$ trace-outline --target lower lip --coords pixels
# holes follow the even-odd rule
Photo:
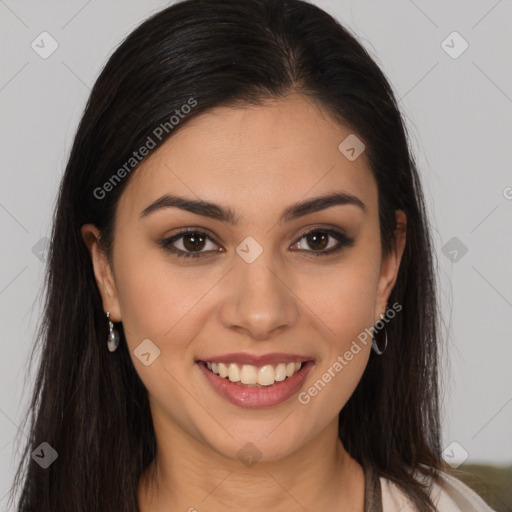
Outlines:
[[[233,383],[227,378],[223,378],[207,369],[204,363],[201,362],[197,363],[199,367],[215,391],[220,395],[237,406],[254,408],[275,406],[285,401],[298,392],[310,370],[314,366],[314,361],[307,361],[303,366],[299,372],[281,382],[277,382],[273,385],[268,387],[249,387],[240,385]]]

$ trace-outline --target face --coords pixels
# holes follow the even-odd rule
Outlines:
[[[197,443],[202,449],[234,459],[247,442],[256,446],[263,460],[275,460],[297,451],[331,426],[358,384],[370,356],[371,338],[355,351],[353,341],[380,318],[396,278],[405,239],[399,234],[396,247],[386,258],[381,253],[377,186],[363,154],[351,162],[337,147],[352,131],[336,122],[303,96],[294,94],[283,99],[247,109],[217,108],[188,122],[137,168],[118,203],[111,268],[93,239],[98,233],[90,224],[82,229],[90,249],[103,304],[114,322],[122,322],[133,363],[149,394],[155,428]],[[404,216],[398,211],[397,218],[403,226]]]

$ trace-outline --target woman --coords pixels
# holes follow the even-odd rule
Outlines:
[[[50,250],[46,306],[41,333],[43,353],[32,404],[31,438],[17,476],[20,511],[104,511],[223,510],[480,511],[491,510],[471,490],[443,472],[440,438],[437,362],[437,314],[431,243],[420,183],[393,93],[383,74],[354,37],[321,9],[300,0],[187,0],[163,10],[138,27],[113,54],[95,84],[76,136],[59,194]]]

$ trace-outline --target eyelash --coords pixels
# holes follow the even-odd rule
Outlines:
[[[355,240],[346,236],[344,233],[326,228],[314,228],[301,235],[293,245],[300,241],[304,238],[313,233],[323,233],[337,240],[339,245],[328,250],[318,251],[309,250],[305,251],[315,256],[328,256],[337,253],[346,247],[350,247],[354,244]],[[216,243],[210,235],[200,228],[187,228],[172,236],[159,242],[161,247],[179,257],[188,258],[193,258],[202,257],[209,251],[193,252],[188,252],[172,247],[172,244],[187,234],[191,233],[205,237]],[[296,251],[304,251],[302,248]]]

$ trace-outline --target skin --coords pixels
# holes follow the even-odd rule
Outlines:
[[[405,214],[398,210],[394,249],[384,258],[381,252],[377,187],[364,154],[350,162],[337,147],[351,132],[301,94],[291,94],[282,99],[243,109],[219,107],[192,119],[143,162],[131,178],[118,203],[111,265],[98,244],[99,231],[91,224],[83,226],[82,235],[89,249],[105,312],[109,311],[113,322],[122,322],[133,363],[149,393],[157,444],[157,456],[151,468],[156,471],[154,479],[145,471],[139,482],[140,511],[191,510],[312,511],[329,510],[364,511],[364,474],[360,465],[350,457],[337,436],[338,415],[357,386],[370,356],[370,342],[306,406],[299,403],[296,396],[276,406],[257,409],[240,408],[215,393],[194,361],[232,352],[258,354],[281,352],[307,355],[316,362],[300,391],[306,390],[347,350],[360,333],[374,324],[386,310],[387,300],[395,282],[405,243]],[[140,219],[141,211],[165,193],[211,201],[233,210],[242,220],[235,226],[175,208],[163,209]],[[337,205],[288,222],[277,223],[286,206],[335,191],[352,193],[366,205],[366,213],[354,205]],[[157,244],[186,227],[201,227],[215,237],[203,247],[204,258],[179,258]],[[356,241],[334,255],[318,256],[303,234],[312,227],[343,230]],[[147,337],[162,351],[152,365],[144,366],[132,352]],[[263,253],[249,265],[234,250],[249,235],[261,245]],[[251,467],[245,467],[236,454],[249,441],[261,451],[261,459]],[[184,250],[183,237],[173,245]],[[338,245],[337,239],[329,238],[329,248]]]

